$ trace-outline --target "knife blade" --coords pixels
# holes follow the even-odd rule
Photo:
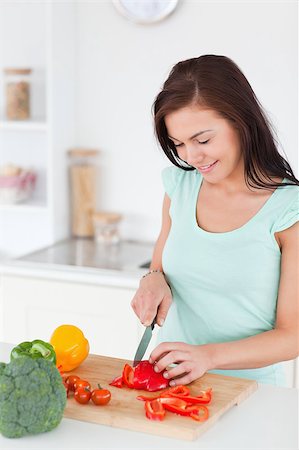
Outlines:
[[[151,325],[147,327],[146,328],[139,344],[134,358],[133,367],[135,367],[142,359],[147,349],[149,344],[152,337],[153,330],[156,323],[156,317],[155,317]]]

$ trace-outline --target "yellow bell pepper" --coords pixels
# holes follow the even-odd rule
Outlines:
[[[85,360],[89,353],[89,343],[80,329],[73,325],[62,325],[55,329],[51,337],[50,342],[54,348],[56,355],[56,365],[63,372],[69,372],[76,368]]]

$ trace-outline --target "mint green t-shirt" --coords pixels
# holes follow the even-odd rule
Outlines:
[[[171,286],[173,301],[164,324],[158,333],[157,342],[178,341],[196,345],[234,341],[256,335],[274,328],[280,275],[281,252],[274,236],[275,232],[284,230],[299,220],[298,201],[299,188],[295,185],[279,188],[274,191],[260,210],[244,225],[232,231],[219,233],[205,231],[198,226],[196,218],[197,199],[202,182],[202,176],[197,170],[185,171],[174,166],[163,169],[162,178],[166,192],[171,199],[170,214],[172,223],[170,232],[163,251],[163,269]],[[258,380],[262,383],[285,385],[284,373],[281,364],[275,364],[263,368],[235,370],[214,370],[210,372]]]

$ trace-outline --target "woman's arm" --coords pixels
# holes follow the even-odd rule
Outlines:
[[[131,306],[143,325],[148,326],[152,323],[156,315],[158,325],[162,326],[166,317],[172,301],[172,297],[170,289],[166,281],[163,273],[156,272],[155,272],[141,279],[139,287],[131,302]],[[162,221],[162,225],[160,233],[154,248],[152,260],[150,267],[151,270],[159,270],[163,272],[162,261],[162,252],[170,230],[171,224],[171,220],[169,215],[170,199],[166,193],[163,202]]]
[[[163,271],[162,262],[162,255],[163,251],[171,226],[171,219],[169,213],[171,201],[167,194],[165,194],[163,202],[162,213],[162,224],[160,233],[157,240],[154,248],[153,255],[150,267],[151,270],[159,270]]]
[[[299,294],[298,290],[299,270],[298,264],[299,246],[299,222],[291,227],[279,233],[282,254],[281,261],[281,273],[277,306],[276,324],[274,329],[242,340],[224,343],[207,344],[202,346],[179,343],[162,343],[152,352],[150,360],[157,361],[158,372],[174,362],[181,361],[175,368],[169,370],[169,378],[183,375],[176,380],[176,384],[186,384],[203,375],[206,371],[214,369],[246,369],[262,367],[282,361],[293,359],[298,356],[298,306]],[[168,354],[161,358],[164,352]]]

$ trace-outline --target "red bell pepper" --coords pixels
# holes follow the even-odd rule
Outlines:
[[[114,386],[119,388],[123,387],[123,377],[121,376],[119,376],[117,377],[110,382],[109,385]]]
[[[146,388],[146,390],[151,392],[153,391],[157,391],[163,389],[165,389],[169,384],[169,380],[165,379],[163,375],[164,372],[162,372],[156,373],[153,368],[153,365],[150,370],[150,374],[148,382]]]
[[[114,379],[110,384],[111,386],[121,387],[125,385],[130,388],[139,389],[143,389],[149,391],[157,391],[166,388],[169,384],[169,380],[165,379],[163,375],[164,371],[157,374],[154,370],[154,366],[147,361],[142,361],[133,369],[130,365],[126,364],[124,365],[122,376]]]
[[[126,364],[125,365],[123,369],[122,378],[123,382],[127,387],[132,388],[134,387],[133,381],[134,379],[134,370],[130,365]]]
[[[145,360],[143,361],[142,361],[135,367],[134,372],[134,377],[133,384],[135,389],[144,389],[146,390],[150,377],[152,373],[152,364],[149,363],[149,361]]]
[[[159,400],[156,400],[152,401],[146,401],[145,404],[146,417],[149,419],[154,420],[163,420],[166,412],[162,404]]]

